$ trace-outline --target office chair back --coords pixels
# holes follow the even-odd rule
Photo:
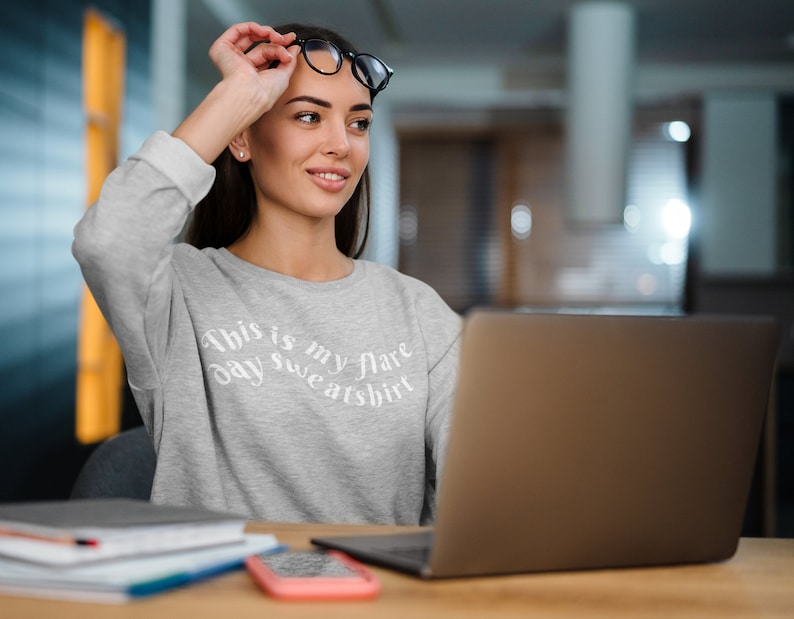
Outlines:
[[[131,498],[149,500],[150,498],[156,463],[156,453],[145,427],[140,426],[122,432],[98,445],[83,465],[72,487],[71,498]]]

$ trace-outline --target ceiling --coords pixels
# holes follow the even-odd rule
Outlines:
[[[207,48],[224,28],[235,21],[252,20],[273,25],[294,20],[330,26],[355,41],[358,48],[382,56],[395,70],[405,100],[429,89],[426,82],[416,82],[416,76],[438,65],[441,71],[458,76],[459,85],[452,89],[457,101],[473,96],[478,87],[493,89],[488,81],[478,82],[483,70],[498,71],[503,82],[511,75],[518,88],[559,89],[564,80],[567,22],[570,11],[579,0],[193,0],[188,4],[188,63],[191,79],[202,89],[212,84],[217,77],[207,58]],[[652,67],[669,81],[684,67],[700,67],[702,72],[691,74],[690,84],[703,84],[703,70],[722,71],[720,81],[755,82],[794,91],[794,0],[621,0],[634,8],[637,68]]]

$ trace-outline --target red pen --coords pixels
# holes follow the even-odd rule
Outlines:
[[[0,529],[0,536],[14,537],[18,537],[22,538],[61,544],[86,546],[93,547],[97,547],[100,545],[99,540],[91,539],[85,539],[66,537],[63,536],[59,537],[49,536],[5,529]]]

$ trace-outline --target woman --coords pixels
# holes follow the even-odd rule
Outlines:
[[[73,252],[124,353],[129,382],[158,454],[152,501],[237,511],[261,520],[416,524],[432,519],[435,482],[444,451],[457,364],[460,319],[429,287],[386,267],[357,259],[366,235],[366,172],[373,96],[388,83],[391,71],[376,58],[355,53],[348,42],[328,30],[305,27],[276,29],[247,22],[230,27],[209,49],[222,79],[171,135],[159,131],[107,178],[99,199],[76,227]],[[172,243],[198,203],[188,237],[194,244]]]

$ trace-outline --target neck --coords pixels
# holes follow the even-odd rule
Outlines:
[[[333,281],[350,275],[353,270],[353,261],[337,249],[333,228],[333,220],[330,220],[330,234],[328,230],[328,222],[319,222],[316,230],[286,230],[282,228],[276,230],[259,222],[254,222],[246,235],[231,245],[227,249],[237,257],[262,268],[298,279],[315,282]]]

